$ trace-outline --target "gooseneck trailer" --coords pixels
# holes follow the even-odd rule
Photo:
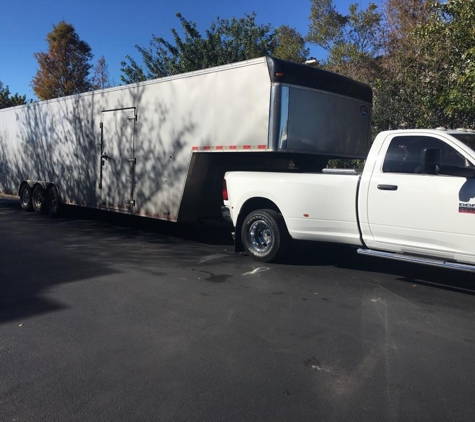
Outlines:
[[[372,92],[368,86],[336,74],[270,57],[256,59],[144,82],[102,90],[0,110],[0,192],[19,195],[22,208],[55,214],[62,203],[174,221],[187,221],[220,216],[222,179],[225,172],[236,170],[283,171],[309,171],[322,168],[329,157],[361,158],[366,156],[369,144]]]

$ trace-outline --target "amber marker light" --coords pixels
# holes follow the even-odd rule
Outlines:
[[[303,214],[303,216],[307,218],[308,216],[309,218],[309,214]]]
[[[275,77],[284,77],[284,73],[282,72],[275,72]]]

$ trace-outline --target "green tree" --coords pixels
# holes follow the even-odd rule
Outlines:
[[[422,99],[425,88],[421,72],[423,59],[420,55],[420,42],[415,35],[416,29],[426,24],[431,18],[431,8],[428,2],[424,0],[386,0],[384,7],[385,22],[383,44],[383,53],[379,59],[380,65],[380,72],[372,83],[374,94],[374,104],[373,121],[378,130],[393,129],[401,127],[417,127],[419,119],[427,113]]]
[[[121,82],[126,83],[137,82],[210,67],[272,54],[277,46],[277,37],[270,25],[256,25],[256,15],[253,13],[241,18],[222,19],[218,17],[203,34],[199,32],[195,23],[187,20],[180,14],[176,14],[181,24],[183,35],[182,37],[176,29],[172,29],[173,42],[153,35],[149,47],[135,46],[141,57],[141,65],[129,55],[121,64]]]
[[[425,91],[422,100],[427,109],[427,116],[420,124],[441,125],[452,127],[466,127],[475,125],[475,0],[449,0],[444,3],[440,2],[433,4],[431,20],[425,24],[417,27],[414,34],[419,43],[421,60],[420,73],[420,80],[424,83]]]
[[[73,26],[64,21],[60,21],[47,36],[48,50],[46,53],[40,52],[35,54],[39,67],[38,71],[32,81],[32,86],[38,98],[43,100],[75,94],[87,91],[91,89],[91,83],[89,79],[89,73],[92,66],[90,62],[93,56],[89,45],[84,41],[80,39]]]
[[[305,38],[295,29],[285,25],[279,27],[276,29],[277,45],[273,52],[273,56],[286,60],[292,61],[297,63],[301,63],[305,62],[309,54],[309,49],[305,47]]]
[[[434,127],[438,126],[455,127],[475,126],[475,0],[450,0],[446,3],[438,2],[431,3],[421,0],[388,0],[386,4],[388,23],[387,49],[383,61],[386,76],[375,83],[375,91],[380,94],[381,103],[377,110],[384,110],[384,117],[382,127]]]
[[[324,65],[331,70],[351,76],[360,76],[363,69],[368,70],[376,57],[381,54],[382,46],[381,42],[382,16],[379,12],[376,4],[370,3],[365,10],[361,10],[359,4],[351,4],[347,14],[342,14],[338,12],[332,0],[311,0],[311,10],[309,32],[306,40],[317,45],[327,51],[328,57]]]
[[[4,86],[0,80],[0,109],[20,105],[26,104],[26,95],[22,96],[17,93],[13,95],[11,93],[8,85]]]

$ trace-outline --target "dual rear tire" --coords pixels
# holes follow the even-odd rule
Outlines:
[[[290,238],[285,223],[281,214],[271,209],[262,209],[253,211],[244,218],[241,229],[241,238],[244,248],[251,257],[260,262],[277,262],[282,260],[286,255],[290,242]]]

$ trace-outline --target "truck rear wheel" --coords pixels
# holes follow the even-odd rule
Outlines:
[[[38,185],[34,187],[32,195],[32,206],[34,211],[38,213],[44,213],[46,210],[46,197],[44,189],[39,185]]]
[[[282,216],[274,210],[266,209],[254,211],[247,215],[242,223],[241,236],[242,242],[245,249],[251,257],[258,261],[265,262],[276,262],[282,259],[288,247],[290,239]]]
[[[24,183],[21,187],[19,192],[20,200],[20,205],[23,210],[28,211],[32,211],[32,198],[31,189],[27,183]]]

